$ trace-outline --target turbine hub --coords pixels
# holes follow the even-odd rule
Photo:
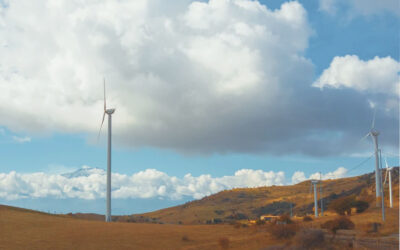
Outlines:
[[[107,113],[109,115],[113,114],[115,111],[115,109],[106,109],[105,113]]]
[[[373,129],[372,128],[371,133],[373,136],[378,136],[380,134],[377,130]]]

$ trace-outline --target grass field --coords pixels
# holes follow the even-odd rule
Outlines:
[[[230,249],[257,249],[261,246],[265,246],[277,242],[267,237],[264,232],[259,232],[251,228],[243,228],[237,229],[230,225],[170,225],[127,223],[109,223],[70,218],[65,216],[50,215],[33,211],[4,206],[0,206],[0,249],[216,249],[220,248],[219,241],[223,238],[229,239]]]
[[[0,249],[224,249],[220,241],[226,238],[229,243],[229,249],[261,249],[272,245],[293,244],[293,240],[287,239],[279,240],[271,237],[264,226],[255,226],[236,228],[231,225],[192,225],[127,223],[121,222],[107,223],[100,221],[77,219],[64,215],[52,215],[34,211],[4,206],[0,206]],[[356,223],[356,229],[361,236],[371,238],[398,233],[399,222],[398,205],[392,209],[388,209],[387,220],[382,226],[379,234],[367,234],[369,222],[380,222],[380,210],[376,208],[370,208],[367,212],[351,216],[351,220]],[[308,228],[319,228],[320,224],[337,216],[332,214],[306,223],[299,221],[297,226]],[[346,249],[341,246],[335,249]]]

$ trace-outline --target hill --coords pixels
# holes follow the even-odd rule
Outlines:
[[[278,241],[265,237],[265,232],[257,232],[249,228],[237,229],[229,225],[168,225],[133,223],[106,223],[102,221],[92,221],[72,218],[66,215],[52,215],[35,211],[0,205],[0,249],[83,249],[87,250],[96,249],[163,249],[218,249],[220,239],[228,239],[230,249],[258,249],[262,246],[276,243]]]
[[[294,215],[303,216],[307,214],[313,214],[313,195],[310,181],[306,181],[295,185],[283,186],[276,186],[253,188],[243,188],[223,191],[196,201],[189,202],[185,204],[148,213],[129,216],[122,216],[115,219],[123,221],[157,222],[168,223],[191,224],[201,224],[227,222],[243,219],[256,219],[265,214],[278,215],[285,214],[289,214],[292,206]],[[323,199],[325,212],[330,202],[338,198],[351,195],[361,196],[366,200],[371,202],[375,199],[374,176],[373,172],[361,176],[331,180],[325,180],[321,185],[323,189]],[[398,198],[399,169],[397,166],[393,171],[393,196]],[[320,198],[318,203],[321,204]]]

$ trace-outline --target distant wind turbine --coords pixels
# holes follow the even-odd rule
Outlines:
[[[381,188],[381,183],[379,163],[379,157],[378,138],[379,132],[375,129],[375,125],[376,109],[375,109],[373,118],[370,132],[367,133],[362,139],[367,138],[365,137],[371,136],[373,140],[375,148],[375,168],[376,196],[376,206],[380,205],[379,201],[379,197],[382,197]]]
[[[324,210],[323,205],[323,194],[322,179],[322,175],[320,171],[320,197],[321,213],[321,217],[323,217]]]
[[[311,184],[313,185],[314,191],[314,201],[315,215],[316,219],[318,216],[318,209],[317,194],[317,185],[319,182],[319,180],[311,180]]]
[[[99,139],[102,127],[105,119],[105,116],[107,113],[108,117],[108,141],[107,162],[107,181],[106,200],[106,214],[105,219],[106,223],[111,221],[111,151],[112,121],[112,115],[115,111],[115,109],[107,109],[106,104],[106,96],[105,79],[104,81],[104,111],[102,120],[100,128],[98,135],[98,139]]]
[[[392,190],[392,183],[391,172],[392,168],[389,168],[388,165],[386,158],[385,157],[386,168],[386,172],[384,184],[385,185],[388,175],[389,177],[389,194],[390,204],[390,208],[393,208]]]

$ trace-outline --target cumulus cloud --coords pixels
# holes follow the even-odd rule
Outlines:
[[[319,172],[311,174],[308,179],[305,177],[305,173],[301,171],[297,171],[293,174],[292,179],[292,184],[294,184],[307,180],[317,179],[317,180],[321,179],[323,180],[332,179],[336,179],[346,177],[346,175],[348,171],[347,169],[343,167],[339,167],[339,168],[332,172],[325,173],[319,173]]]
[[[235,188],[240,188],[255,187],[290,184],[285,178],[285,173],[281,171],[277,172],[269,171],[246,169],[237,170],[232,176],[213,177],[207,174],[201,175],[196,177],[188,174],[181,178],[175,177],[154,169],[147,169],[130,175],[115,173],[112,174],[112,194],[114,199],[143,198],[164,198],[172,200],[178,200],[184,198],[190,198],[199,199],[205,196],[213,194],[223,190]],[[12,200],[28,198],[73,198],[91,200],[105,197],[106,179],[106,174],[104,170],[86,166],[73,172],[62,174],[52,174],[40,172],[24,174],[13,171],[9,173],[0,173],[0,199]],[[293,174],[291,180],[291,185],[309,179],[320,179],[319,173],[315,173],[306,178],[304,172],[298,171]],[[322,179],[333,179],[345,177],[348,169],[341,167],[336,170],[328,173],[322,174]]]
[[[134,198],[167,198],[173,200],[177,200],[186,197],[198,199],[211,194],[227,189],[246,187],[253,187],[277,185],[281,185],[285,184],[285,176],[283,172],[279,172],[245,169],[237,171],[233,176],[213,177],[210,175],[203,175],[196,177],[188,174],[181,178],[170,176],[163,172],[153,169],[146,169],[130,176],[116,173],[112,173],[112,190],[113,198],[117,199]],[[101,169],[91,168],[86,166],[74,172],[66,174],[53,174],[39,173],[21,174],[14,171],[8,173],[0,173],[0,198],[10,200],[29,198],[66,198],[91,199],[104,198],[106,182],[105,171]]]
[[[9,2],[0,9],[0,114],[3,118],[0,124],[15,132],[43,133],[60,132],[67,133],[86,132],[94,137],[98,130],[102,112],[102,77],[105,75],[108,88],[108,106],[117,108],[113,121],[113,131],[116,144],[132,147],[146,146],[171,149],[187,153],[266,152],[276,154],[300,153],[314,155],[349,153],[360,148],[354,142],[360,137],[355,132],[370,122],[369,98],[362,93],[327,91],[321,92],[310,86],[313,78],[313,63],[304,56],[312,30],[308,22],[306,11],[300,3],[293,1],[282,4],[279,9],[272,10],[257,1],[243,0],[179,1],[170,2],[158,0],[116,1],[37,1],[34,6],[27,0]],[[392,147],[395,143],[397,112],[377,115],[387,124],[391,140],[381,140]],[[344,118],[357,114],[356,122]]]
[[[383,57],[385,58],[376,57],[367,61],[360,60],[357,55],[345,55],[347,56],[333,58],[329,68],[325,69],[319,79],[312,85],[321,88],[327,87],[338,88],[351,88],[360,91],[366,91],[376,93],[384,93],[388,95],[399,95],[400,85],[399,75],[400,71],[400,63],[390,57]]]
[[[347,169],[343,167],[339,167],[338,169],[332,172],[329,172],[325,174],[321,173],[315,173],[311,175],[310,175],[309,179],[319,179],[321,178],[322,180],[331,179],[336,179],[345,177],[347,173]]]
[[[305,173],[300,171],[296,171],[292,176],[292,178],[291,179],[293,184],[294,184],[305,181],[306,180],[308,179],[305,177]]]
[[[361,15],[373,15],[385,13],[393,13],[396,15],[400,15],[400,6],[398,0],[378,0],[380,1],[372,0],[319,0],[319,9],[323,11],[327,12],[331,14],[335,14],[339,8],[349,8],[351,11]]]

